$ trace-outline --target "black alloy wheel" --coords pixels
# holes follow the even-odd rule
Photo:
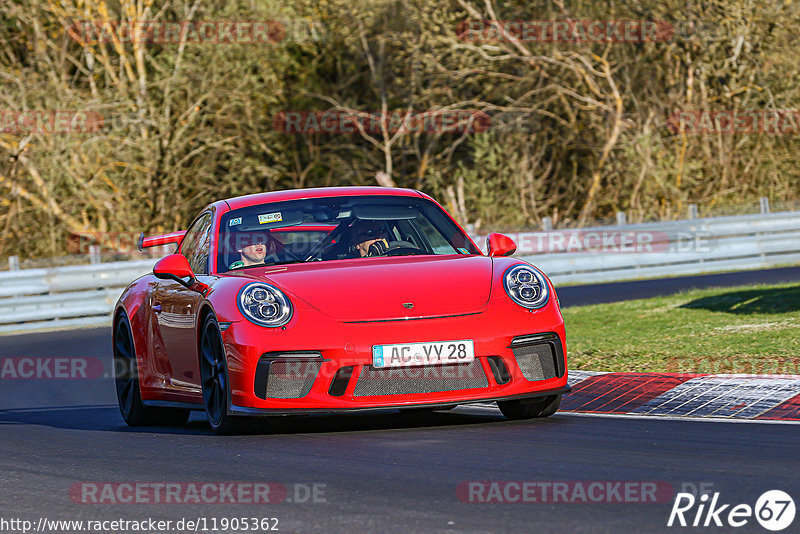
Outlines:
[[[253,422],[251,418],[230,415],[228,410],[230,394],[230,384],[225,351],[217,319],[213,314],[209,314],[204,320],[200,345],[200,366],[203,400],[210,426],[218,434],[232,434],[245,432],[251,428]]]

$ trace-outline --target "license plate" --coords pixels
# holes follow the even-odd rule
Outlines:
[[[473,340],[458,340],[454,341],[377,345],[372,347],[373,367],[378,368],[452,364],[472,362],[475,358]]]

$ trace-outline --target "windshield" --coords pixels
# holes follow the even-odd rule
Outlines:
[[[227,212],[221,219],[218,252],[218,273],[255,266],[385,256],[471,254],[481,254],[478,250],[443,210],[434,203],[422,198],[382,196],[354,196],[296,200],[263,204]]]

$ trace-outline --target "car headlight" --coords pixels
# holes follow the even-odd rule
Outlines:
[[[291,318],[293,311],[291,302],[281,290],[269,284],[254,282],[243,287],[238,294],[238,306],[243,315],[252,322],[259,325],[269,327],[279,327],[285,325]]]
[[[503,279],[505,291],[512,300],[521,306],[530,309],[537,309],[542,307],[547,303],[549,296],[549,291],[546,280],[543,274],[534,267],[527,265],[515,265],[506,271]]]

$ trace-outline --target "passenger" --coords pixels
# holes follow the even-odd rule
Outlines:
[[[239,253],[240,259],[230,264],[229,269],[234,269],[261,265],[265,265],[268,253],[275,258],[271,261],[277,261],[274,239],[264,232],[236,232],[231,235],[231,248]]]

